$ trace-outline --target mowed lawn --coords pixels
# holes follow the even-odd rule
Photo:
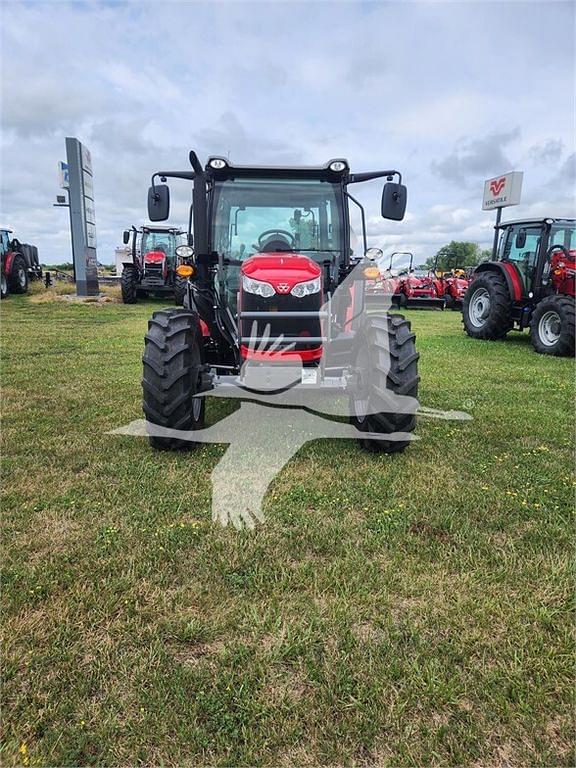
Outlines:
[[[163,303],[79,305],[64,301],[41,304],[33,297],[10,297],[1,305],[3,506],[3,763],[37,766],[112,765],[235,766],[392,765],[573,766],[572,511],[573,361],[535,355],[526,336],[512,335],[507,343],[473,342],[462,333],[458,312],[409,312],[421,352],[421,405],[469,411],[474,421],[450,422],[421,418],[417,430],[420,439],[401,457],[363,454],[354,441],[317,441],[304,447],[274,482],[265,500],[266,521],[253,532],[225,529],[211,522],[210,474],[226,446],[206,446],[192,454],[153,453],[143,439],[108,435],[108,431],[139,417],[142,340],[149,314]],[[231,411],[228,402],[209,400],[210,422]]]

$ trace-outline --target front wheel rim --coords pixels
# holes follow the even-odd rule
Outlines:
[[[471,298],[469,309],[469,315],[470,321],[475,327],[480,328],[485,324],[490,313],[490,295],[487,289],[483,288],[479,288],[474,293]]]
[[[561,319],[559,314],[554,310],[550,310],[541,317],[538,324],[538,335],[541,341],[545,346],[550,347],[554,346],[560,338],[561,332]]]
[[[23,288],[26,286],[26,275],[25,271],[21,268],[20,268],[17,273],[17,277],[18,281],[20,287]]]

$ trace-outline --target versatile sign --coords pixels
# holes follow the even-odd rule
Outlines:
[[[484,192],[482,210],[490,210],[520,204],[523,176],[523,172],[512,172],[487,180],[484,185]]]
[[[73,253],[77,291],[78,296],[90,296],[99,294],[97,270],[95,213],[92,162],[90,152],[77,139],[66,137],[68,180]]]

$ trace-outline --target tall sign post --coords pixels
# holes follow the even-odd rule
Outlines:
[[[73,258],[77,292],[77,296],[91,296],[98,295],[99,291],[97,268],[95,216],[92,163],[90,152],[78,139],[66,137],[67,167]]]
[[[491,210],[496,209],[496,216],[495,231],[493,245],[493,258],[496,258],[496,254],[498,242],[498,229],[501,219],[502,208],[520,204],[523,176],[523,172],[514,171],[485,181],[482,210]]]

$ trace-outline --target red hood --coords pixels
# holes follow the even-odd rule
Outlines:
[[[407,278],[408,284],[413,288],[427,288],[432,286],[434,282],[432,277],[426,276],[421,277],[412,275]]]
[[[315,279],[321,275],[321,270],[318,264],[305,255],[277,252],[275,253],[260,253],[249,258],[241,267],[242,274],[254,279],[270,283],[279,294],[289,293],[296,284]]]
[[[161,251],[149,251],[144,256],[144,261],[147,263],[159,263],[166,259],[166,254]]]
[[[460,289],[466,289],[468,286],[470,281],[464,278],[451,277],[446,279],[446,283],[453,285]]]

